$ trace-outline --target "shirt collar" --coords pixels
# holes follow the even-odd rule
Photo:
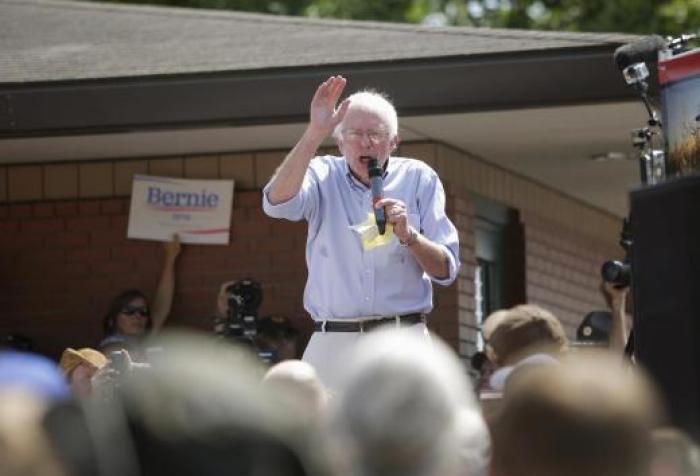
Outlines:
[[[355,177],[350,168],[347,162],[343,156],[345,164],[346,174],[346,178],[348,182],[352,187],[361,188],[365,190],[370,188],[363,183]],[[388,167],[390,160],[390,156],[384,163],[382,169],[382,179],[385,180],[388,174]]]

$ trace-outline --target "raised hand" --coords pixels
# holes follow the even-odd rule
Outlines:
[[[181,249],[180,236],[176,233],[172,235],[172,240],[164,243],[164,247],[166,259],[168,261],[174,262],[180,253]]]
[[[311,102],[310,109],[310,126],[326,136],[331,134],[334,129],[342,120],[349,106],[349,101],[345,100],[337,108],[336,106],[346,84],[346,79],[341,76],[331,76],[318,87]]]

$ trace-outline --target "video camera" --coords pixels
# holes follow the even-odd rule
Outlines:
[[[641,182],[643,186],[658,184],[672,177],[696,173],[700,168],[700,101],[693,102],[690,98],[700,97],[700,48],[690,49],[689,44],[697,39],[696,35],[686,35],[676,38],[664,38],[654,35],[623,46],[615,51],[614,59],[626,82],[640,94],[649,116],[645,127],[631,131],[632,144],[638,152]],[[601,269],[602,279],[619,287],[629,286],[632,280],[630,257],[633,246],[633,238],[629,230],[629,219],[624,220],[620,243],[625,251],[624,261],[611,260],[604,263]],[[651,72],[655,72],[658,80],[650,85]],[[651,91],[659,95],[659,101],[651,101]],[[655,106],[659,102],[663,120],[661,120]]]
[[[266,349],[261,349],[257,342],[258,328],[258,309],[263,299],[263,292],[259,283],[250,279],[243,279],[229,286],[226,290],[228,305],[228,311],[225,317],[215,320],[215,332],[219,337],[251,347],[262,361],[268,363],[272,362],[274,355]]]
[[[228,302],[228,309],[221,335],[229,338],[251,340],[255,338],[257,334],[257,322],[258,308],[262,302],[263,296],[262,290],[260,284],[250,279],[244,279],[229,286],[226,290]]]

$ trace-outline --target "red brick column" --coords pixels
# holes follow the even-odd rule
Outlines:
[[[434,301],[435,307],[431,316],[430,329],[442,338],[456,351],[464,357],[472,354],[475,340],[474,311],[474,294],[475,246],[473,230],[474,210],[472,203],[465,198],[448,195],[447,200],[447,214],[458,229],[460,241],[460,254],[461,266],[457,280],[449,287],[434,285]]]

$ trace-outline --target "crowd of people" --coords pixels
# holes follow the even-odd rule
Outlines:
[[[428,339],[410,329],[384,325],[364,334],[350,351],[339,386],[333,390],[325,386],[311,364],[294,358],[266,365],[248,346],[214,339],[206,335],[163,332],[142,342],[164,350],[149,354],[149,363],[128,361],[120,368],[95,349],[66,349],[59,364],[33,353],[0,351],[0,474],[7,475],[288,475],[544,476],[684,476],[700,474],[700,450],[688,435],[665,425],[664,409],[655,390],[643,373],[619,352],[571,346],[554,315],[535,305],[520,305],[493,315],[495,324],[488,328],[486,355],[493,367],[487,385],[478,390],[456,353],[434,335]]]
[[[258,320],[253,333],[247,324],[231,321],[248,298],[232,295],[233,282],[222,283],[216,301],[217,331],[224,339],[163,329],[173,301],[176,262],[181,248],[177,237],[165,244],[164,265],[152,305],[142,291],[128,290],[114,298],[104,318],[105,338],[93,348],[66,349],[58,363],[28,352],[0,351],[0,475],[112,476],[162,475],[525,476],[684,476],[700,474],[700,451],[690,436],[667,425],[662,401],[645,374],[622,353],[625,342],[624,290],[610,288],[613,310],[601,328],[598,318],[584,320],[581,336],[607,335],[605,346],[581,346],[571,342],[557,316],[536,304],[522,304],[490,314],[481,329],[486,347],[471,360],[478,374],[474,380],[457,353],[429,331],[433,284],[451,285],[460,269],[458,232],[445,213],[445,194],[438,175],[420,160],[392,156],[399,142],[397,113],[385,96],[373,91],[360,91],[340,101],[347,80],[335,75],[319,85],[311,101],[309,126],[263,191],[263,209],[272,217],[309,222],[306,250],[308,277],[303,303],[316,327],[300,361],[297,334],[283,317],[271,316]],[[335,139],[342,156],[315,157],[316,151],[329,135]]]

